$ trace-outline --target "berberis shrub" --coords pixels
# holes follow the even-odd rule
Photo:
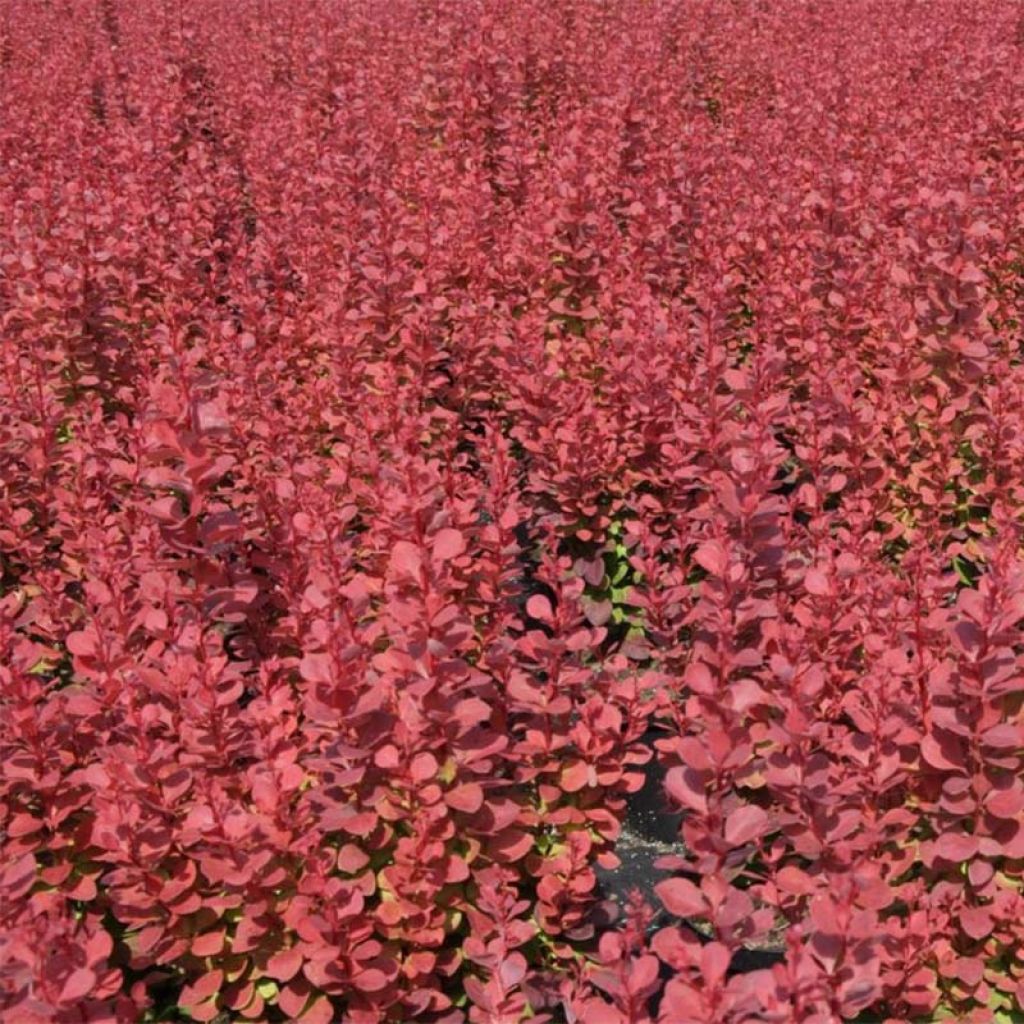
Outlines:
[[[0,23],[0,1017],[6,1022],[236,1021],[629,1024],[1022,1019],[1024,978],[1024,19],[1017,0],[5,0]],[[656,765],[681,826],[676,850],[660,860],[656,908],[637,894],[618,912],[602,894],[630,799]],[[783,954],[754,972],[738,970],[749,949],[773,943]]]

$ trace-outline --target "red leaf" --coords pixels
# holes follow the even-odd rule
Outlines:
[[[216,1000],[212,999],[196,1004],[194,1004],[188,1008],[190,1016],[201,1024],[214,1021],[220,1014]]]
[[[532,850],[534,845],[534,838],[530,833],[519,830],[508,830],[493,838],[488,845],[491,854],[496,860],[507,863],[519,860]]]
[[[560,780],[561,787],[567,792],[575,792],[584,788],[590,780],[590,766],[582,760],[573,760],[564,765],[561,771]]]
[[[60,992],[59,1001],[63,1003],[79,1003],[92,993],[97,983],[97,976],[92,970],[85,968],[78,968],[70,974]]]
[[[332,668],[331,661],[328,655],[321,653],[311,653],[302,658],[299,667],[300,674],[305,681],[311,683],[328,683],[332,678]]]
[[[828,595],[832,593],[832,587],[826,575],[820,571],[815,569],[807,570],[804,579],[804,585],[807,592],[813,595],[820,596]]]
[[[960,957],[953,963],[953,975],[972,987],[979,985],[984,976],[985,965],[983,960],[978,957]]]
[[[418,582],[423,568],[422,552],[420,548],[407,541],[398,541],[393,545],[390,560],[390,567],[393,574],[400,578],[407,578]]]
[[[16,860],[5,865],[0,871],[0,886],[4,891],[5,900],[17,900],[25,896],[35,883],[37,875],[37,863],[35,857],[32,853],[26,853]]]
[[[523,979],[527,972],[527,961],[521,953],[511,952],[500,962],[498,969],[498,974],[505,988],[510,989],[518,985]]]
[[[542,595],[535,594],[530,597],[526,604],[526,611],[529,616],[538,621],[548,624],[553,623],[554,617],[552,608],[548,599]]]
[[[959,914],[959,922],[964,932],[973,939],[978,940],[986,938],[991,932],[993,928],[993,922],[988,908],[966,908]]]
[[[699,546],[694,555],[694,560],[712,576],[719,577],[723,576],[728,568],[729,560],[729,553],[719,541],[709,541]]]
[[[462,533],[456,529],[446,528],[439,531],[433,538],[432,555],[434,561],[443,562],[459,556],[466,550],[466,542]]]
[[[1011,788],[991,791],[985,799],[985,809],[994,816],[1002,819],[1015,820],[1024,808],[1024,790],[1016,785]]]
[[[979,847],[978,837],[966,833],[948,832],[938,838],[935,843],[935,853],[942,858],[958,863],[965,861],[977,854]]]
[[[690,768],[676,767],[667,771],[665,779],[665,788],[669,796],[679,805],[702,814],[707,812],[707,799],[704,786],[697,772]]]
[[[415,783],[423,783],[436,777],[438,770],[438,763],[434,755],[427,752],[421,752],[413,757],[410,767],[410,776]]]
[[[959,280],[964,283],[983,283],[987,280],[984,274],[975,264],[966,263],[959,273]]]
[[[692,662],[684,672],[684,681],[689,689],[697,694],[707,695],[713,694],[716,689],[716,682],[708,666],[702,662]]]
[[[787,865],[780,870],[776,877],[776,886],[785,892],[797,895],[808,895],[814,892],[817,887],[811,877],[797,866]]]
[[[91,627],[85,630],[68,633],[65,644],[69,652],[82,658],[92,658],[98,653],[97,638],[94,630]]]
[[[657,958],[651,955],[644,955],[637,958],[633,961],[628,982],[628,987],[631,992],[646,995],[654,991],[657,986],[660,964]]]
[[[1022,746],[1022,731],[1017,725],[1010,723],[1002,723],[986,730],[981,737],[981,743],[985,747],[997,750],[1014,750]]]
[[[296,1020],[301,1024],[331,1024],[335,1019],[333,1007],[326,997],[320,997],[311,1004]]]
[[[732,955],[726,946],[718,942],[711,942],[701,949],[701,969],[706,984],[713,987],[719,985],[724,978],[731,962]]]
[[[305,978],[299,976],[288,983],[280,992],[277,999],[277,1005],[288,1017],[293,1019],[297,1018],[305,1006],[312,990]]]
[[[213,998],[219,991],[224,979],[222,970],[213,970],[201,976],[193,983],[183,988],[180,1000],[194,1015],[193,1008],[198,1004]]]
[[[354,874],[367,866],[370,861],[369,856],[359,847],[353,844],[346,844],[340,848],[338,852],[337,863],[339,870],[347,874]]]
[[[279,952],[273,955],[268,962],[264,972],[267,976],[281,982],[290,981],[300,970],[304,959],[301,953],[293,947]]]
[[[386,988],[390,980],[389,975],[379,968],[369,968],[359,972],[353,978],[353,984],[359,990],[365,992],[377,992]]]
[[[482,787],[477,783],[465,783],[445,793],[445,801],[451,808],[467,813],[474,813],[482,806],[484,799],[484,793]]]
[[[672,878],[659,883],[655,886],[655,891],[668,911],[676,916],[684,918],[702,916],[708,911],[708,904],[704,895],[694,883],[682,878]]]
[[[207,933],[196,937],[192,942],[191,951],[195,956],[200,957],[215,956],[223,950],[226,934],[222,928],[221,930]]]
[[[686,766],[698,772],[706,771],[712,768],[712,762],[704,744],[695,737],[684,737],[675,741],[674,750]]]
[[[725,839],[732,846],[739,846],[762,836],[767,830],[769,823],[768,815],[762,808],[751,805],[746,805],[736,809],[728,815],[725,826]]]
[[[922,738],[920,748],[922,757],[931,767],[943,770],[955,771],[960,769],[962,765],[951,759],[956,756],[956,746],[952,738],[948,738],[943,734],[937,735],[929,733]]]
[[[478,698],[468,698],[458,702],[452,710],[453,717],[464,727],[469,727],[489,720],[492,712],[490,705]]]

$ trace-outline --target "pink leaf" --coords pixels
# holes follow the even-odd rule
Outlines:
[[[706,898],[695,884],[686,879],[680,878],[672,878],[659,883],[655,887],[655,891],[668,911],[679,917],[685,918],[705,915],[708,905]]]
[[[85,968],[78,968],[70,974],[61,990],[59,999],[61,1003],[78,1003],[84,1000],[93,990],[97,983],[97,976],[92,970]]]
[[[516,862],[532,850],[535,842],[531,833],[519,830],[508,830],[493,838],[489,844],[491,855],[497,860],[504,863]]]
[[[546,624],[552,624],[554,617],[552,608],[548,599],[542,595],[535,594],[530,597],[526,604],[526,612],[530,617]]]
[[[746,805],[738,808],[729,814],[725,826],[725,839],[731,846],[739,846],[758,838],[767,830],[769,821],[767,813],[759,807],[751,805]]]
[[[92,658],[98,653],[96,633],[91,629],[69,633],[65,641],[68,651],[75,655],[85,658]]]
[[[979,845],[978,837],[964,833],[948,832],[936,839],[935,846],[935,851],[938,856],[956,863],[960,863],[969,859],[978,853]]]
[[[473,813],[480,809],[484,800],[484,793],[482,787],[477,783],[466,783],[456,787],[445,794],[445,801],[451,808],[467,813]]]
[[[930,766],[942,770],[955,771],[963,766],[952,759],[956,754],[955,742],[942,736],[941,741],[935,734],[927,734],[922,738],[920,748],[922,757]]]
[[[707,812],[707,799],[704,787],[697,772],[689,768],[676,767],[671,769],[666,773],[665,788],[669,796],[676,804],[702,814]]]
[[[367,866],[370,861],[369,856],[359,847],[353,844],[346,844],[339,849],[337,860],[339,870],[347,874],[354,874]]]
[[[302,1013],[296,1019],[299,1024],[331,1024],[335,1019],[334,1009],[326,996],[317,999]]]
[[[959,916],[959,921],[963,930],[967,935],[976,940],[985,939],[992,931],[994,925],[988,908],[977,907],[964,909]]]
[[[562,788],[567,792],[577,792],[586,786],[590,780],[590,768],[586,762],[577,759],[569,762],[562,768],[560,779]]]
[[[781,869],[776,877],[776,884],[782,891],[796,895],[807,895],[815,891],[816,886],[812,878],[800,868],[793,865],[787,865]]]
[[[512,952],[499,964],[498,973],[505,988],[509,989],[518,985],[526,975],[527,969],[527,963],[525,958],[521,953]]]
[[[701,949],[701,969],[706,984],[712,987],[719,985],[723,980],[731,962],[732,956],[728,948],[720,942],[711,942]]]
[[[311,989],[306,979],[300,976],[294,979],[284,988],[280,992],[277,999],[277,1005],[287,1016],[294,1019],[298,1017],[307,1002]]]
[[[288,982],[300,971],[303,961],[303,956],[297,949],[292,948],[275,953],[270,959],[265,969],[265,975],[280,982]]]
[[[729,553],[719,541],[709,541],[699,546],[694,555],[694,560],[712,576],[720,577],[724,575],[729,563]]]
[[[398,541],[393,545],[390,560],[390,566],[393,576],[419,581],[423,566],[422,553],[420,548],[407,541]]]
[[[220,969],[209,972],[201,976],[193,983],[182,990],[181,1003],[190,1009],[197,1004],[213,998],[220,989],[225,976]]]
[[[26,895],[35,883],[37,875],[37,863],[35,857],[32,853],[26,853],[16,860],[8,863],[0,871],[0,887],[5,890],[3,894],[5,899],[16,900]]]
[[[214,956],[220,953],[224,946],[226,931],[222,930],[206,933],[195,938],[192,943],[191,952],[196,956],[201,957]]]
[[[1018,785],[1012,788],[991,791],[985,799],[985,809],[994,816],[1002,819],[1015,820],[1024,808],[1024,791]]]
[[[332,678],[332,668],[331,661],[328,655],[323,653],[311,653],[302,658],[299,667],[299,673],[306,682],[313,683],[328,683]]]
[[[804,585],[807,592],[813,595],[820,596],[829,595],[832,591],[832,587],[828,579],[824,573],[816,569],[812,569],[807,571],[804,578]]]
[[[434,561],[443,562],[459,556],[466,550],[466,542],[462,532],[452,528],[441,529],[433,538],[432,555]]]

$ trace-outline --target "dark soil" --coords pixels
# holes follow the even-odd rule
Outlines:
[[[644,769],[645,785],[629,797],[626,820],[615,852],[622,863],[614,869],[596,869],[601,897],[622,907],[631,891],[638,890],[654,908],[660,906],[653,887],[671,874],[655,868],[655,862],[662,856],[683,852],[680,831],[682,815],[674,812],[667,806],[663,789],[664,771],[653,759]],[[743,972],[765,968],[781,961],[784,944],[781,930],[773,932],[734,955],[732,967],[733,972]],[[655,928],[671,923],[672,918],[663,910],[655,919]],[[647,738],[653,743],[655,733]]]

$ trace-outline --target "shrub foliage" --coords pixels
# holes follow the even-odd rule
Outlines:
[[[1018,1019],[1024,1007],[1024,361],[1024,20],[1014,0],[295,0],[8,0],[0,14],[0,972],[0,1016],[19,1023],[180,1020],[376,1024],[651,1024]],[[617,916],[594,873],[613,866],[628,801],[653,756],[664,769],[667,806],[683,814],[677,851],[661,861],[657,908],[636,897]],[[737,953],[775,937],[785,949],[775,966],[737,973]]]

